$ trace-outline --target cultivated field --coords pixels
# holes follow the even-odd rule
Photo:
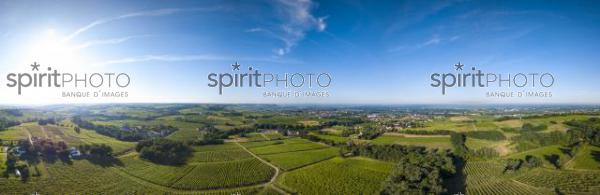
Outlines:
[[[396,184],[413,182],[427,186],[436,184],[422,179],[440,175],[440,188],[453,190],[445,193],[480,194],[596,194],[600,189],[600,147],[595,136],[600,125],[595,112],[568,114],[571,110],[545,115],[545,110],[509,111],[479,109],[469,110],[424,110],[368,108],[304,108],[257,105],[134,104],[130,105],[96,105],[76,107],[59,106],[43,110],[27,109],[20,111],[0,109],[0,125],[8,124],[7,120],[19,121],[0,130],[0,194],[284,194],[378,194],[391,185],[388,178],[414,176],[406,173],[420,173],[414,181],[400,180]],[[80,157],[48,158],[41,143],[54,142],[50,145],[83,150],[80,146],[104,144],[113,150],[108,155],[98,158],[90,153]],[[178,164],[170,164],[151,159],[152,155],[176,154],[161,145],[142,146],[146,142],[157,140],[178,145],[189,153]],[[464,188],[456,189],[443,182],[452,177],[465,183]],[[451,166],[445,162],[455,162],[457,173],[440,174],[440,167]],[[28,144],[40,144],[30,148],[38,159],[20,155]],[[29,170],[20,177],[15,170]]]
[[[353,194],[357,192],[361,192],[365,194],[376,194],[380,187],[381,182],[385,179],[393,164],[370,159],[360,158],[351,158],[347,159],[339,158],[334,158],[329,160],[292,171],[281,176],[278,183],[285,189],[302,194]]]

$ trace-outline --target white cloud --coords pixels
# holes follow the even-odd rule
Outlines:
[[[235,62],[236,61],[259,61],[280,63],[289,64],[298,64],[303,62],[291,59],[284,59],[269,57],[247,57],[235,58],[223,56],[206,54],[206,55],[201,54],[185,55],[169,54],[164,55],[148,55],[133,57],[126,57],[118,59],[104,61],[102,62],[94,63],[93,66],[100,66],[118,64],[126,64],[142,62],[159,61],[167,62],[190,61],[198,61],[219,60],[223,60]]]
[[[82,33],[90,29],[103,24],[115,21],[129,18],[140,17],[146,17],[157,16],[170,15],[182,12],[206,11],[210,11],[220,9],[220,7],[214,7],[212,8],[166,8],[154,10],[135,12],[125,14],[113,17],[99,19],[89,24],[78,29],[72,33],[68,36],[64,38],[64,41],[68,41],[72,39]]]
[[[261,28],[254,28],[246,30],[246,32],[260,32],[264,30]]]
[[[112,39],[94,40],[88,41],[75,47],[74,49],[78,50],[87,48],[100,45],[105,45],[118,44],[129,40],[135,38],[140,37],[142,36],[127,36],[129,37],[116,38]]]
[[[316,31],[321,32],[325,31],[327,25],[326,21],[327,17],[316,17],[310,12],[317,6],[310,0],[300,0],[296,1],[288,0],[277,0],[275,5],[278,16],[282,19],[282,23],[271,29],[257,28],[248,29],[246,32],[263,32],[270,36],[281,40],[284,44],[284,46],[275,50],[275,53],[280,56],[289,53],[293,47],[297,45],[305,36],[308,31],[316,30]]]
[[[95,65],[101,65],[122,64],[152,61],[167,61],[171,62],[178,61],[185,61],[208,60],[222,60],[227,59],[221,56],[207,55],[144,55],[146,56],[132,57],[128,57],[114,60],[110,60],[94,64]]]
[[[439,36],[436,35],[434,36],[430,39],[426,41],[421,44],[420,43],[420,47],[424,47],[426,46],[438,44],[442,41],[439,37]]]
[[[399,45],[388,49],[387,52],[391,52],[391,53],[408,50],[419,49],[430,46],[436,45],[438,44],[452,42],[457,40],[461,37],[457,35],[449,38],[445,38],[438,36],[440,35],[435,34],[430,38],[425,40],[425,41],[415,44],[411,46],[407,45]]]

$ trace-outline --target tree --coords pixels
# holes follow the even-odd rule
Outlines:
[[[486,147],[482,147],[482,148],[470,151],[470,154],[475,157],[487,158],[491,158],[498,157],[499,155],[499,154],[494,148]]]
[[[105,144],[94,144],[90,149],[89,153],[91,155],[103,157],[108,157],[112,156],[112,148],[109,146]]]
[[[454,132],[450,134],[451,136],[451,142],[454,148],[455,155],[456,154],[460,156],[464,156],[468,151],[468,149],[466,145],[465,146],[466,141],[466,137],[465,135],[461,133],[456,133]]]
[[[593,117],[586,120],[571,120],[564,123],[575,128],[570,128],[567,132],[569,136],[570,140],[570,144],[578,143],[583,141],[583,142],[591,144],[591,145],[600,146],[600,118]]]
[[[508,159],[505,167],[504,172],[509,171],[514,171],[518,170],[521,166],[523,162],[523,160],[519,159]]]
[[[444,152],[439,153],[435,152],[424,153],[426,154],[410,153],[403,156],[397,164],[392,172],[384,183],[384,187],[380,194],[440,194],[446,192],[446,190],[442,184],[444,175],[450,175],[455,173],[455,168],[452,162],[452,159],[448,153]]]
[[[364,130],[360,131],[359,137],[360,139],[364,139],[371,140],[376,138],[382,134],[382,132],[371,126],[367,126],[369,127],[365,127]]]
[[[66,150],[68,146],[67,145],[64,141],[59,141],[58,144],[58,148],[61,150]]]
[[[560,158],[560,156],[556,154],[552,154],[550,155],[545,155],[544,158],[553,165],[554,165],[556,169],[560,169],[562,165]]]
[[[189,146],[182,143],[183,142],[165,139],[159,138],[161,139],[142,140],[136,145],[136,149],[140,154],[140,158],[146,159],[155,163],[159,164],[174,165],[181,164],[185,163],[187,159],[192,155],[192,150]]]
[[[83,144],[85,145],[80,145],[79,148],[80,152],[85,155],[88,155],[95,158],[110,158],[112,157],[112,153],[113,151],[111,147],[105,144]]]
[[[353,128],[347,127],[343,129],[341,133],[341,136],[345,137],[349,137],[351,135],[356,133],[356,130]]]
[[[542,164],[542,160],[538,157],[530,155],[527,155],[525,158],[524,166],[530,168],[540,167]]]

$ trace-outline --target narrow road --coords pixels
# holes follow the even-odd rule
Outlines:
[[[575,169],[573,164],[574,160],[575,159],[583,154],[583,152],[580,152],[584,150],[589,146],[585,145],[584,145],[576,151],[575,155],[568,160],[563,166],[566,169]]]
[[[258,133],[266,140],[269,140],[270,142],[271,139],[267,137],[265,137],[267,136],[262,133]]]
[[[477,131],[477,127],[476,127],[475,123],[471,123],[473,128],[473,131]]]
[[[188,190],[173,188],[169,186],[165,186],[151,182],[137,176],[130,174],[123,170],[119,168],[112,167],[111,170],[127,179],[132,181],[140,185],[151,189],[154,191],[162,191],[162,193],[169,194],[175,192],[175,194],[209,194],[212,192],[219,192],[223,190],[230,190],[234,191],[238,189],[241,191],[242,190],[261,186],[265,184],[263,184],[248,186],[229,188],[214,189],[196,190]]]
[[[40,125],[40,129],[43,134],[44,134],[45,138],[49,139],[49,137],[44,126],[45,125]]]
[[[32,137],[30,132],[27,130],[26,129],[27,136],[28,134],[28,139],[31,145],[33,145]]]
[[[276,170],[275,174],[274,175],[268,183],[265,183],[265,187],[269,185],[275,190],[282,194],[290,194],[285,191],[281,189],[274,185],[273,184],[273,183],[277,178],[279,175],[280,169],[276,166],[265,160],[261,158],[257,155],[248,150],[246,147],[242,146],[239,142],[235,142],[236,144],[254,157],[260,161],[270,166]]]

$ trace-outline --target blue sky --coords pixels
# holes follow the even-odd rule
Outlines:
[[[360,104],[463,103],[472,104],[495,103],[600,103],[600,63],[600,3],[591,1],[294,1],[266,1],[53,1],[0,1],[0,91],[0,101],[7,103],[72,103],[121,102],[208,102],[231,103],[353,103]],[[53,68],[66,72],[127,72],[132,78],[128,98],[87,98],[72,99],[60,97],[60,89],[28,89],[26,94],[16,95],[15,89],[6,87],[6,73],[29,72],[32,61],[40,61],[44,67],[45,56],[49,58]],[[295,72],[327,72],[333,76],[332,84],[327,90],[331,96],[324,98],[264,98],[261,92],[283,90],[276,88],[244,88],[228,89],[224,95],[218,95],[218,89],[208,87],[207,74],[232,72],[230,64],[238,61],[244,68],[251,65],[264,72],[278,73]],[[474,66],[486,72],[501,73],[551,73],[557,78],[552,88],[526,88],[531,91],[551,91],[552,98],[492,98],[484,96],[487,91],[518,91],[523,89],[507,88],[470,88],[450,89],[446,95],[442,95],[439,88],[430,87],[432,73],[457,73],[453,65],[460,61],[468,68]],[[31,47],[48,39],[48,35],[60,41],[60,47],[68,48],[68,55],[56,55],[51,51],[31,52]]]

